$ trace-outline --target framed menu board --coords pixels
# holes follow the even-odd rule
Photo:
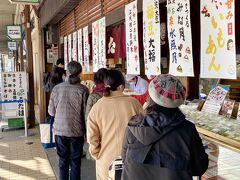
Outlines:
[[[2,101],[3,117],[7,118],[8,117],[24,117],[24,100],[27,99],[28,86],[27,82],[27,73],[25,72],[5,72],[1,74],[2,82]]]

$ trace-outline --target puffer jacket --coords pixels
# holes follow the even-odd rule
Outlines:
[[[138,115],[132,118],[127,127],[123,144],[123,148],[122,155],[125,166],[122,175],[122,180],[192,180],[192,176],[200,176],[205,172],[208,167],[208,156],[205,152],[202,143],[194,124],[186,120],[185,117],[179,109],[175,113],[168,116],[160,112],[154,112],[144,115]]]

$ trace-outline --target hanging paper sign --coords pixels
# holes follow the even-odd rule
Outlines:
[[[72,55],[73,61],[77,61],[77,32],[74,32],[73,35],[73,42]]]
[[[167,5],[168,13],[167,11],[168,17],[168,29],[169,47],[170,55],[169,70],[169,74],[171,74],[177,76],[194,76],[193,64],[192,49],[192,37],[191,33],[190,12],[190,5],[189,0],[169,0]]]
[[[161,72],[160,63],[161,65],[161,57],[160,30],[160,18],[159,5],[159,1],[157,0],[143,0],[143,34],[144,52],[145,72],[146,75],[159,75]]]
[[[92,43],[93,49],[92,47],[93,54],[92,52],[93,56],[93,72],[97,72],[99,63],[99,21],[94,21],[96,22],[92,23]]]
[[[65,69],[67,69],[68,59],[68,38],[66,35],[64,38],[64,59]]]
[[[127,62],[127,74],[136,74],[136,75],[140,74],[140,70],[139,53],[138,34],[137,14],[137,1],[133,1],[135,2],[130,3],[125,6],[125,10],[126,28],[126,50],[127,58],[126,56]]]
[[[89,45],[88,30],[88,26],[87,26],[83,28],[83,33],[84,49],[84,68],[85,72],[90,72],[89,56]]]
[[[98,66],[99,64],[98,68],[105,68],[106,66],[106,22],[105,17],[104,17],[99,20],[99,61]]]
[[[82,36],[82,29],[79,29],[78,32],[78,61],[83,67],[83,53],[82,55],[83,50],[82,41],[83,43]]]
[[[235,44],[236,46],[235,37],[235,11],[234,13],[235,6],[233,0],[220,1],[216,1],[202,0],[201,3],[201,78],[215,78],[232,79],[236,79],[236,51]]]
[[[72,60],[72,34],[68,35],[68,61],[71,62]]]

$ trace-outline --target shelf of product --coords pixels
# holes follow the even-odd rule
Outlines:
[[[184,114],[185,114],[187,119],[195,123],[196,126],[199,133],[208,137],[209,137],[223,145],[226,144],[227,147],[231,146],[235,149],[240,151],[240,121],[239,121],[235,119],[230,119],[226,117],[213,115],[205,112],[197,111],[195,107],[184,105],[180,107],[180,108]]]

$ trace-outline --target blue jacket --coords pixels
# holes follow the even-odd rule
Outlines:
[[[166,115],[165,113],[157,112],[153,112],[143,115],[138,115],[132,118],[129,123],[125,135],[125,139],[124,139],[122,155],[124,163],[124,169],[122,175],[122,180],[192,180],[192,176],[200,176],[208,169],[208,156],[205,152],[200,138],[194,124],[186,120],[185,117],[179,109],[174,114]]]

